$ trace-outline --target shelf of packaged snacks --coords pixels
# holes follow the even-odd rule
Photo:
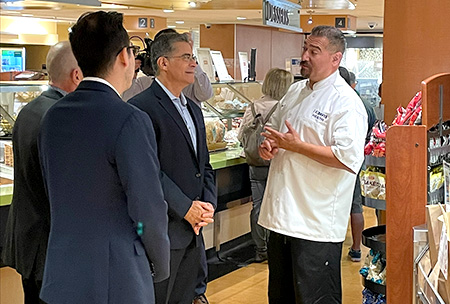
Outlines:
[[[422,82],[422,125],[401,125],[391,126],[386,133],[386,177],[387,225],[386,244],[387,248],[386,257],[390,264],[386,271],[390,283],[386,293],[390,303],[412,303],[413,290],[413,244],[411,240],[413,236],[413,227],[425,223],[428,187],[429,169],[429,149],[428,130],[450,119],[449,95],[450,89],[450,73],[442,73],[430,77]]]
[[[375,293],[385,295],[386,293],[386,285],[382,285],[366,279],[364,278],[362,278],[364,287],[370,290]]]
[[[379,210],[386,210],[386,201],[384,200],[375,199],[368,197],[363,197],[363,199],[362,204],[367,207],[373,208]]]
[[[386,286],[367,279],[368,275],[363,273],[363,268],[370,272],[375,271],[373,267],[372,262],[375,266],[375,256],[379,259],[376,263],[382,263],[379,265],[385,265],[385,261],[386,243],[386,225],[380,225],[363,230],[362,235],[362,244],[367,247],[371,249],[364,265],[360,273],[364,276],[362,278],[364,287],[377,294],[386,294]],[[384,267],[380,266],[381,268],[377,271],[383,272]],[[371,265],[367,265],[368,261],[372,264]],[[373,256],[371,256],[373,252]]]
[[[366,155],[365,158],[365,165],[368,166],[385,167],[385,161],[386,161],[385,157],[377,157],[370,155]]]
[[[379,225],[381,226],[376,226],[365,229],[362,233],[362,244],[376,251],[386,252],[386,225]]]

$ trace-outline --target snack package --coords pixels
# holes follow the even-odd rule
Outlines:
[[[366,288],[362,291],[362,304],[375,304],[377,300],[377,295],[370,290]]]
[[[380,258],[381,254],[381,253],[371,249],[367,255],[364,261],[364,263],[362,267],[359,272],[360,272],[361,275],[366,278],[369,272],[370,266],[372,264],[378,260]]]
[[[385,304],[387,303],[386,298],[386,296],[382,294],[378,294],[376,298],[376,302],[373,304]]]
[[[386,265],[385,260],[381,258],[381,253],[378,252],[372,260],[370,266],[369,264],[368,274],[366,278],[366,279],[374,282],[378,284],[382,284],[383,281],[380,275],[384,270]],[[385,279],[384,282],[385,284]]]
[[[411,125],[415,124],[418,117],[421,112],[422,108],[421,106],[422,100],[422,93],[420,90],[411,100],[408,105],[406,109],[402,107],[401,106],[397,108],[397,114],[392,124],[393,125]]]
[[[439,166],[435,168],[429,173],[430,175],[429,179],[430,185],[430,192],[433,192],[443,187],[444,182],[443,167],[441,166]]]
[[[361,193],[364,197],[368,197],[374,199],[385,200],[386,196],[386,188],[385,173],[380,172],[380,168],[376,167],[369,166],[366,170],[361,170],[360,175]]]
[[[380,120],[376,121],[371,131],[370,138],[364,149],[364,155],[373,155],[377,157],[381,157],[385,156],[385,150],[386,134],[387,126],[385,122]]]

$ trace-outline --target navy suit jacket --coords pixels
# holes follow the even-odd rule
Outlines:
[[[151,118],[155,132],[161,169],[164,173],[162,182],[165,200],[167,201],[169,210],[169,235],[172,249],[181,249],[187,247],[195,236],[198,246],[200,241],[199,235],[196,237],[192,227],[184,218],[194,199],[212,203],[215,209],[217,202],[215,176],[209,161],[209,154],[206,143],[206,134],[203,116],[201,110],[194,102],[187,98],[187,106],[196,127],[197,134],[197,156],[194,149],[190,135],[182,117],[171,100],[158,83],[154,81],[148,89],[133,98],[129,102],[146,112]]]
[[[4,246],[2,253],[3,263],[15,269],[26,279],[33,276],[38,280],[42,281],[50,224],[50,208],[43,181],[39,158],[37,141],[40,128],[41,119],[50,107],[63,97],[61,93],[53,89],[49,88],[23,108],[20,112],[15,123],[13,131],[14,166],[14,189],[12,203],[10,207],[6,228]]]
[[[161,281],[169,277],[169,264],[170,248],[167,230],[167,209],[160,183],[160,170],[157,157],[154,133],[149,117],[137,108],[123,102],[113,89],[103,83],[92,81],[82,81],[76,91],[64,97],[48,111],[43,120],[39,140],[39,151],[44,178],[50,203],[51,225],[41,298],[48,303],[155,303],[151,267],[153,263],[155,281]]]

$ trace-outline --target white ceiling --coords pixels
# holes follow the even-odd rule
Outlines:
[[[59,20],[65,22],[75,21],[82,13],[99,9],[120,11],[126,15],[141,15],[155,16],[167,18],[167,25],[176,25],[176,29],[189,30],[198,28],[200,24],[231,23],[262,25],[262,0],[197,0],[197,8],[190,8],[187,0],[108,0],[102,1],[102,8],[89,6],[41,1],[22,1],[6,2],[1,1],[1,15],[10,16],[32,15],[35,17]],[[302,6],[301,15],[305,18],[309,17],[308,10],[313,9],[315,14],[323,15],[328,14],[333,15],[340,14],[357,16],[357,28],[358,32],[382,31],[383,26],[384,0],[351,0],[349,7],[355,5],[355,9],[324,9],[323,6],[333,7],[342,6],[342,2],[349,2],[349,0],[299,0]],[[162,8],[174,8],[174,13],[163,13]],[[239,16],[248,18],[242,21],[235,19]],[[369,29],[368,23],[376,25],[373,29]],[[176,24],[175,21],[184,21],[184,24]],[[289,0],[296,3],[296,0]]]

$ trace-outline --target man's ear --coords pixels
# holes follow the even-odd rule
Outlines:
[[[168,61],[166,57],[162,56],[157,59],[157,64],[159,68],[160,72],[162,70],[167,70]]]
[[[343,55],[341,52],[337,52],[332,55],[332,62],[334,66],[339,66],[342,59]]]
[[[134,62],[132,62],[131,61],[132,55],[129,54],[128,49],[124,47],[120,53],[118,55],[116,59],[117,60],[126,67],[127,67],[132,63],[133,63],[134,66]]]
[[[73,83],[77,85],[82,81],[83,77],[83,75],[81,69],[77,67],[78,68],[73,69],[71,73],[71,78]]]

